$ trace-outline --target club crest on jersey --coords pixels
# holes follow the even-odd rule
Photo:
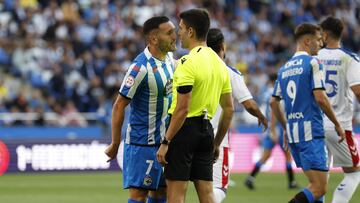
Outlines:
[[[143,185],[148,186],[150,186],[152,183],[153,182],[151,176],[147,175],[146,175],[143,182]]]
[[[130,75],[126,78],[125,85],[125,86],[130,88],[131,87],[134,85],[135,81],[134,77],[131,75]]]

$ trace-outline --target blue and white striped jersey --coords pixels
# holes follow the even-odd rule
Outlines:
[[[167,112],[170,106],[172,97],[172,81],[174,69],[174,61],[172,53],[168,53],[165,60],[161,61],[153,57],[147,48],[136,57],[129,68],[119,91],[121,95],[130,99],[131,99],[130,105],[131,109],[130,113],[130,117],[125,139],[126,144],[151,145],[160,144],[161,138],[165,135],[166,123],[168,115]]]
[[[273,96],[280,97],[284,100],[287,122],[287,134],[289,143],[297,143],[311,140],[314,138],[319,138],[324,137],[323,114],[314,97],[313,90],[318,89],[325,89],[323,78],[324,78],[323,68],[319,60],[309,55],[305,52],[297,52],[284,66],[280,68],[278,75],[278,79],[275,84]]]

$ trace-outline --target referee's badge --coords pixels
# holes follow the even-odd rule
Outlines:
[[[171,79],[169,79],[165,85],[164,90],[165,96],[168,96],[172,94],[173,80]]]
[[[131,87],[134,85],[135,81],[134,77],[131,75],[130,75],[126,78],[125,85],[125,86],[130,88]]]
[[[148,186],[150,186],[152,183],[153,182],[151,176],[150,175],[146,175],[143,182],[143,185]]]

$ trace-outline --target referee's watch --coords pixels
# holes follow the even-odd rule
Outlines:
[[[168,145],[169,145],[170,141],[166,139],[166,138],[165,136],[162,140],[161,144]]]

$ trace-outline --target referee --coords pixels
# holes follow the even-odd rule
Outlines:
[[[169,203],[181,203],[185,201],[185,196],[189,180],[193,181],[201,203],[207,202],[214,203],[215,201],[213,193],[212,180],[212,167],[214,159],[218,157],[218,150],[223,138],[229,127],[233,113],[233,106],[231,92],[231,87],[229,74],[225,74],[228,70],[224,63],[212,49],[206,46],[206,39],[210,24],[209,14],[206,10],[200,9],[191,9],[180,14],[179,33],[179,37],[183,48],[190,50],[189,54],[182,57],[174,74],[173,89],[173,99],[169,112],[171,119],[169,127],[158,151],[157,156],[158,161],[165,165],[165,175],[167,186],[167,199]],[[219,127],[215,139],[210,121],[214,114],[219,103],[223,110],[219,123]]]

